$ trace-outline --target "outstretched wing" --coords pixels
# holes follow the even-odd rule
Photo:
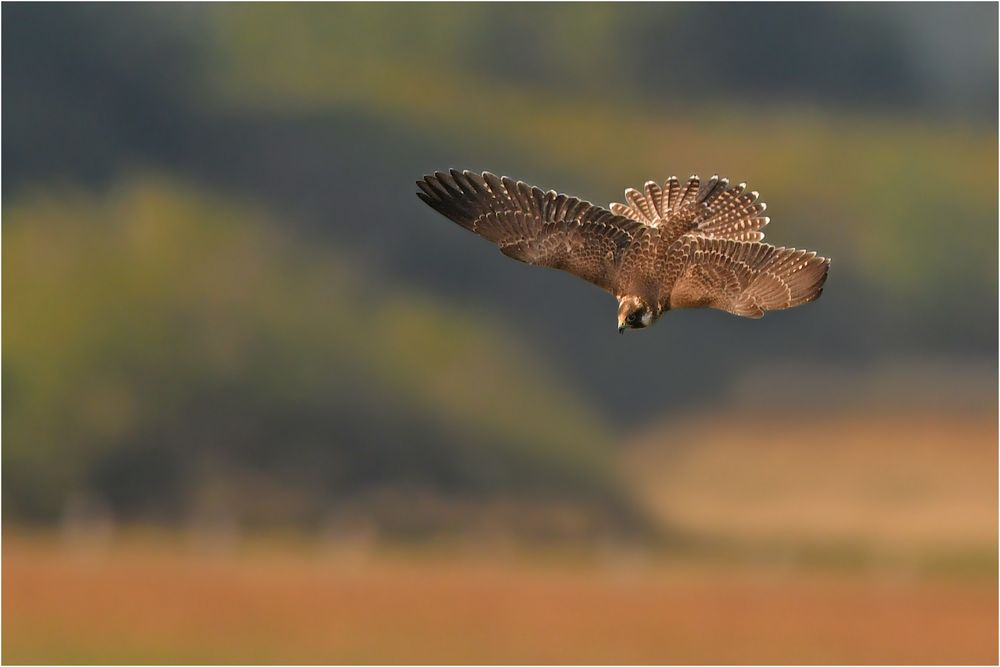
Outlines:
[[[630,188],[625,191],[626,204],[612,203],[609,209],[614,213],[660,229],[670,243],[688,233],[695,233],[710,238],[729,239],[737,241],[761,241],[764,236],[762,229],[770,221],[763,214],[767,204],[759,201],[757,191],[746,192],[746,183],[730,186],[728,180],[714,176],[702,186],[699,177],[692,175],[683,186],[674,176],[668,179],[662,187],[652,181],[646,182],[643,192]]]
[[[643,225],[576,198],[540,189],[486,172],[480,175],[472,172],[452,170],[448,173],[438,172],[417,182],[419,197],[430,206],[461,226],[497,244],[503,254],[527,263],[559,269],[572,273],[609,291],[613,291],[619,257],[635,236],[645,230]]]
[[[666,287],[664,299],[670,308],[710,307],[723,310],[739,316],[759,318],[767,311],[786,309],[812,301],[819,297],[828,272],[829,260],[809,251],[775,247],[769,244],[754,242],[749,243],[689,235],[677,241],[668,254],[669,274],[676,277]]]

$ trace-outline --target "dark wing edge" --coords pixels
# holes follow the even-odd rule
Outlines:
[[[757,242],[743,242],[690,235],[676,242],[669,261],[676,262],[678,277],[669,288],[668,303],[670,308],[711,307],[744,317],[760,318],[768,311],[791,308],[816,300],[821,295],[831,261],[810,251],[779,247]]]
[[[762,230],[769,222],[769,218],[763,215],[766,205],[755,191],[747,191],[745,182],[730,186],[729,181],[716,175],[703,184],[697,175],[692,175],[684,184],[672,176],[661,186],[652,181],[647,181],[642,192],[629,187],[625,192],[626,203],[611,203],[610,210],[614,213],[637,221],[647,225],[664,229],[672,242],[686,233],[693,232],[706,237],[748,242],[761,240],[765,237]]]
[[[419,198],[440,213],[457,224],[495,243],[505,255],[530,264],[555,268],[569,272],[612,292],[619,258],[622,252],[643,229],[643,225],[582,200],[552,191],[544,192],[538,188],[487,172],[481,174],[453,169],[448,172],[436,172],[417,182]]]

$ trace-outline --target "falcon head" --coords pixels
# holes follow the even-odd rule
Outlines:
[[[650,326],[654,319],[654,310],[638,297],[634,296],[624,296],[619,299],[618,320],[618,332],[623,334],[626,328],[640,329]]]

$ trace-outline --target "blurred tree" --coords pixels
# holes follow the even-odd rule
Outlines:
[[[585,516],[623,519],[631,512],[608,457],[604,427],[567,389],[547,375],[522,345],[496,324],[376,281],[332,251],[278,236],[248,210],[154,181],[119,189],[105,200],[75,193],[30,197],[7,207],[5,227],[4,295],[6,303],[4,386],[4,508],[9,516],[52,519],[78,494],[103,498],[118,517],[176,519],[203,511],[202,500],[214,498],[243,521],[316,523],[333,502],[364,504],[384,489],[406,498],[414,493],[488,504],[500,499],[576,505]]]
[[[644,16],[631,22],[637,35],[632,43],[637,77],[634,84],[652,97],[664,99],[683,109],[686,100],[696,99],[741,105],[766,104],[793,104],[835,108],[910,109],[920,102],[919,72],[901,47],[903,26],[884,15],[853,11],[838,4],[716,3],[689,5],[682,12],[661,4],[644,7]]]
[[[114,171],[135,161],[167,163],[189,147],[183,139],[192,115],[191,91],[198,81],[203,62],[203,32],[199,27],[199,12],[180,7],[125,5],[117,7],[85,3],[80,4],[14,5],[3,8],[3,55],[7,64],[2,73],[5,92],[3,166],[8,177],[5,192],[32,178],[62,178],[91,183],[105,182]]]

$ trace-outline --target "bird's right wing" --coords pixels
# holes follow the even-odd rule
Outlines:
[[[564,270],[614,293],[619,260],[623,251],[644,229],[644,225],[577,198],[540,189],[486,172],[482,174],[452,170],[448,173],[437,172],[418,181],[418,197],[433,208],[461,226],[495,243],[505,255],[527,263]]]
[[[809,251],[777,247],[763,243],[713,239],[692,234],[683,237],[672,245],[668,254],[668,278],[663,299],[670,308],[711,307],[744,317],[759,318],[767,311],[790,308],[818,299],[828,272],[829,260]]]

